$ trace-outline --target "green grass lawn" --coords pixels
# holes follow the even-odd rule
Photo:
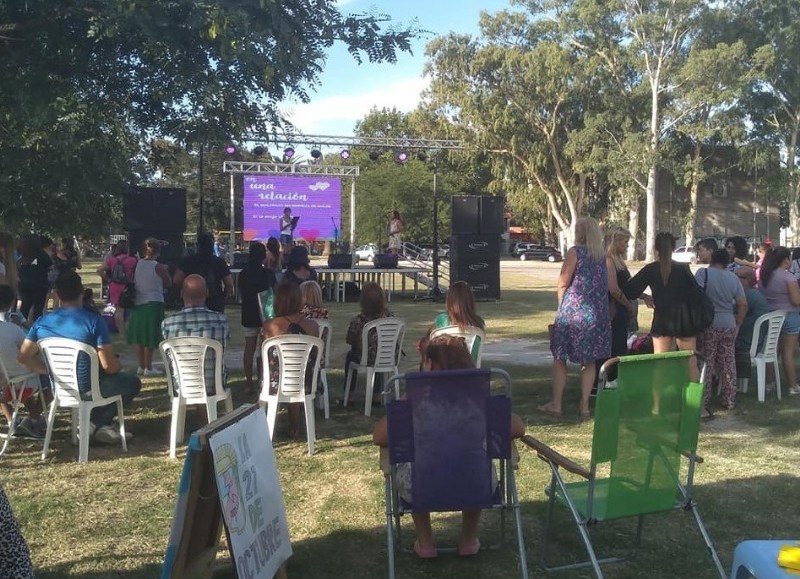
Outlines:
[[[103,578],[148,579],[158,577],[170,527],[182,462],[167,459],[169,412],[163,378],[147,378],[140,398],[125,420],[135,437],[125,455],[117,448],[92,446],[88,465],[77,465],[77,449],[69,444],[67,414],[58,419],[51,459],[40,462],[41,444],[16,440],[1,461],[0,479],[23,527],[40,578]],[[286,503],[294,554],[287,567],[290,577],[385,577],[386,553],[383,481],[370,435],[373,422],[383,413],[379,407],[369,419],[356,406],[344,411],[334,403],[341,395],[345,324],[357,309],[355,303],[331,306],[335,341],[330,379],[332,402],[331,419],[317,418],[317,454],[307,457],[305,440],[289,440],[284,416],[280,414],[274,444]],[[757,403],[753,387],[733,411],[718,411],[716,419],[703,425],[699,451],[706,461],[698,467],[696,494],[702,515],[727,568],[735,545],[745,538],[798,538],[800,454],[800,397]],[[606,569],[608,578],[714,577],[714,571],[688,514],[655,515],[646,521],[643,546],[636,560]],[[552,320],[555,303],[551,271],[540,274],[536,264],[503,276],[503,300],[478,305],[487,321],[489,339],[546,339],[546,324]],[[582,463],[589,458],[592,422],[579,422],[575,413],[558,422],[534,410],[549,398],[550,368],[508,364],[513,381],[514,408],[525,420],[528,432]],[[465,561],[445,554],[435,561],[422,561],[410,554],[400,554],[397,561],[398,577],[435,578],[468,576],[494,578],[518,576],[518,563],[513,543]],[[518,479],[531,577],[546,576],[536,566],[545,507],[544,489],[549,479],[547,467],[532,453],[523,449]],[[418,361],[414,344],[442,305],[397,298],[390,307],[408,322],[403,370],[414,369]],[[557,517],[554,557],[582,557],[580,541],[563,511]],[[631,540],[635,525],[623,522],[601,526],[596,533],[599,545],[623,547]],[[435,519],[441,542],[455,541],[459,517],[443,515]],[[564,407],[578,409],[576,372],[572,370]],[[219,577],[234,577],[225,567],[227,552],[221,548]],[[231,382],[237,404],[242,402],[240,373]],[[497,522],[490,514],[483,519],[489,536]],[[562,572],[557,577],[590,577],[590,572]],[[233,328],[237,327],[238,309],[229,308]],[[414,531],[408,520],[406,538]],[[189,411],[189,423],[199,426]]]

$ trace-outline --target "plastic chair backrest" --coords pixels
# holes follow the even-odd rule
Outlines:
[[[64,338],[47,338],[38,342],[50,374],[53,386],[60,406],[78,406],[82,400],[80,386],[89,384],[92,400],[100,400],[102,396],[99,390],[99,362],[95,348],[76,340]]]
[[[377,351],[373,367],[390,369],[399,365],[405,330],[405,321],[392,317],[387,317],[371,321],[364,325],[362,332],[362,366],[368,365],[368,358],[370,333],[374,331],[377,335]]]
[[[277,352],[280,374],[278,395],[297,397],[306,395],[315,396],[321,354],[324,348],[324,343],[320,338],[306,335],[291,334],[267,339],[262,343],[262,357],[266,374],[270,362],[269,353],[270,349],[275,348]],[[311,393],[306,393],[306,379],[311,381]],[[264,391],[268,391],[268,385],[264,385]]]
[[[777,359],[777,352],[778,344],[783,323],[785,319],[785,312],[781,311],[774,311],[760,316],[754,323],[750,354],[752,360],[759,355],[764,357],[766,361],[771,361]],[[761,348],[759,348],[760,336],[763,330],[766,334]],[[764,323],[768,324],[765,330],[763,328]]]
[[[321,364],[324,368],[328,368],[330,364],[330,354],[332,338],[332,323],[328,320],[320,319],[316,319],[319,329],[319,333],[318,337],[324,342],[324,351]]]
[[[698,439],[703,386],[689,381],[689,364],[693,362],[693,352],[684,351],[649,355],[627,356],[620,358],[616,389],[602,389],[598,394],[592,448],[592,469],[603,463],[610,463],[610,474],[602,498],[605,503],[603,517],[607,519],[671,510],[678,496],[677,482],[680,471],[681,452],[695,452]]]
[[[214,392],[216,396],[224,396],[224,387],[222,375],[223,347],[219,341],[204,337],[184,336],[162,341],[159,347],[161,351],[167,373],[167,380],[170,397],[175,396],[178,392],[183,399],[204,399],[208,392],[206,382],[208,378],[208,358],[213,352],[213,376]]]
[[[441,335],[450,335],[463,338],[476,366],[476,367],[481,368],[481,356],[482,346],[485,341],[485,331],[478,327],[470,326],[463,329],[456,325],[450,325],[433,330],[430,335],[431,339]]]
[[[390,463],[394,464],[411,462],[413,510],[428,511],[448,511],[490,507],[493,503],[492,459],[510,457],[510,396],[492,396],[490,385],[491,371],[470,369],[464,370],[410,373],[403,377],[406,383],[406,399],[391,401],[387,407]]]

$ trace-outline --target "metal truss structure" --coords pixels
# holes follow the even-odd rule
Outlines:
[[[356,177],[360,175],[359,166],[347,166],[306,164],[293,164],[253,161],[246,162],[242,161],[223,161],[223,172],[234,174],[272,174],[281,175],[285,174],[341,176]]]
[[[279,137],[269,136],[249,135],[245,137],[245,142],[296,145],[301,145],[363,148],[386,149],[445,150],[460,150],[465,148],[461,140],[406,138],[344,136],[326,135],[301,135],[297,134]]]

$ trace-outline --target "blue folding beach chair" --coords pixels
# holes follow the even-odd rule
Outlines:
[[[401,516],[411,512],[450,512],[471,509],[498,509],[501,516],[501,540],[504,535],[506,510],[512,510],[515,519],[521,576],[527,578],[527,567],[520,511],[512,462],[510,378],[503,370],[471,369],[463,370],[411,373],[394,377],[386,384],[384,395],[387,405],[389,452],[382,452],[381,465],[385,474],[385,486],[389,577],[394,579],[394,552],[401,547]],[[403,500],[398,492],[399,471],[409,469],[404,463],[410,464],[411,480],[411,501]],[[405,383],[406,399],[393,401],[395,380]],[[492,395],[491,376],[500,376],[504,387],[501,395]]]

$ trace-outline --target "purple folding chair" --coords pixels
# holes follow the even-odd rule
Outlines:
[[[384,465],[386,504],[389,577],[394,578],[394,550],[401,547],[400,530],[401,515],[412,512],[448,512],[475,509],[498,509],[501,515],[500,538],[504,537],[506,510],[512,510],[515,517],[522,578],[528,577],[520,511],[513,469],[511,465],[512,445],[510,434],[511,407],[509,374],[501,370],[470,369],[462,370],[410,373],[394,377],[386,384],[384,396],[387,401],[388,465]],[[395,380],[404,381],[406,386],[406,399],[392,400]],[[492,395],[491,380],[493,375],[503,378],[504,392],[500,395]],[[397,482],[410,467],[410,497],[404,484]],[[494,475],[496,465],[498,476]]]

